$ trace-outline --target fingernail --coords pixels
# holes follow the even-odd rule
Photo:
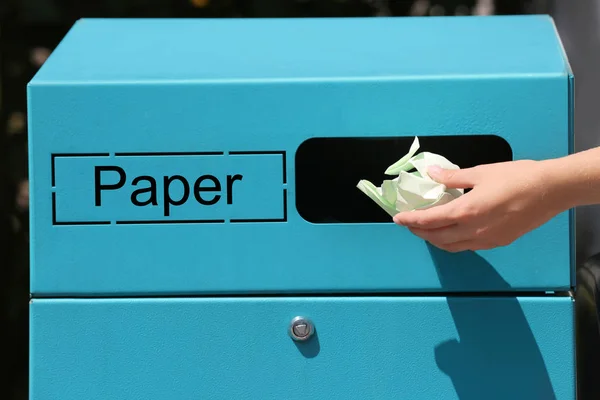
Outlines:
[[[428,173],[431,175],[440,175],[443,171],[443,169],[439,166],[435,165],[428,167]]]

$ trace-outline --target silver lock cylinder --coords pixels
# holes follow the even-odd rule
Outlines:
[[[289,333],[292,339],[296,341],[307,341],[313,336],[314,332],[314,326],[312,322],[308,318],[297,316],[291,322],[289,328]]]

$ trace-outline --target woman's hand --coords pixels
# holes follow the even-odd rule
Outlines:
[[[502,163],[483,165],[468,169],[454,170],[443,170],[435,166],[429,170],[431,178],[449,188],[473,188],[470,192],[446,204],[428,209],[399,213],[394,218],[394,222],[409,228],[411,232],[438,247],[451,252],[488,249],[508,245],[521,236],[545,223],[557,214],[570,208],[559,180],[554,180],[545,161],[514,161]]]

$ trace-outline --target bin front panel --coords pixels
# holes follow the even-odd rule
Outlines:
[[[377,185],[384,179],[383,170],[406,152],[414,135],[422,138],[424,152],[427,137],[494,135],[509,144],[513,159],[542,159],[569,154],[567,78],[539,78],[531,79],[484,79],[425,81],[304,83],[245,85],[117,85],[35,86],[30,89],[32,212],[32,291],[39,294],[181,293],[445,290],[436,274],[436,264],[453,264],[458,274],[466,255],[444,254],[436,261],[423,241],[392,223],[314,223],[303,218],[297,210],[297,169],[310,167],[296,164],[297,150],[311,138],[410,138],[396,155],[383,159],[376,153],[365,153],[357,162],[376,159],[382,169],[372,179]],[[478,258],[492,265],[514,290],[570,288],[570,237],[568,213],[564,213],[509,246],[480,253]],[[301,192],[321,208],[351,200],[324,194],[304,184]],[[364,201],[362,209],[380,210],[354,187],[362,177],[359,170],[342,188]],[[467,278],[453,289],[462,291],[506,289]]]
[[[443,400],[487,399],[491,400],[524,399],[575,400],[572,298],[450,297],[395,297],[311,298],[288,298],[45,300],[34,299],[31,305],[31,397],[37,400],[166,399],[339,399],[376,400],[380,399]],[[288,332],[288,324],[296,315],[308,318],[314,325],[314,335],[306,342],[293,341]]]

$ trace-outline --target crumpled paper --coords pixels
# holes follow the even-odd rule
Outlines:
[[[428,173],[428,168],[432,166],[438,166],[444,169],[461,169],[441,155],[428,152],[423,152],[416,154],[420,146],[418,137],[415,137],[408,153],[386,169],[385,175],[398,176],[393,179],[384,181],[379,188],[367,180],[360,180],[356,186],[392,217],[398,213],[420,209],[425,209],[448,203],[464,194],[464,189],[449,189],[444,185],[433,180]]]

